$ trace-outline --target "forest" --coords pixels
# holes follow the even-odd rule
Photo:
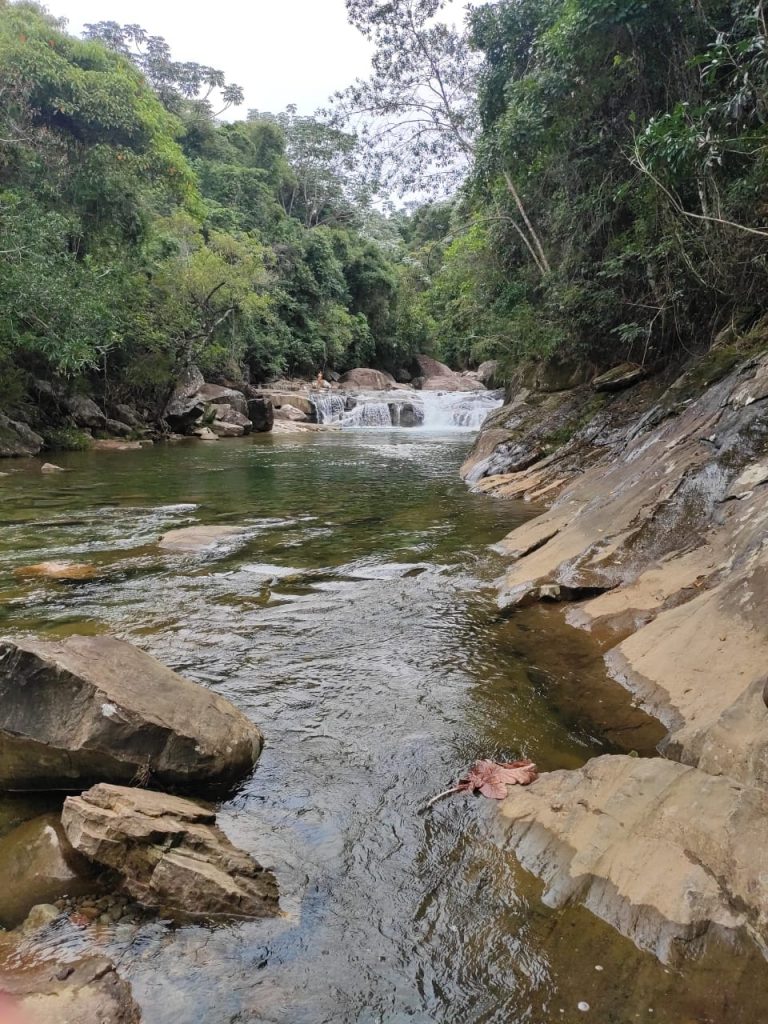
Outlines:
[[[374,46],[371,78],[348,85],[320,112],[250,110],[245,121],[227,117],[245,98],[220,69],[174,60],[171,43],[136,25],[99,22],[79,38],[35,3],[1,1],[0,13],[0,409],[23,408],[43,381],[73,382],[104,398],[162,405],[180,370],[194,361],[208,377],[253,381],[368,366],[395,371],[423,351],[463,369],[497,358],[507,376],[526,360],[661,365],[748,334],[766,312],[768,221],[766,182],[768,33],[762,1],[726,0],[502,0],[467,9],[465,23],[453,28],[441,17],[442,0],[347,0],[348,16]]]

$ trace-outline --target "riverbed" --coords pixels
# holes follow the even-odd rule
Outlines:
[[[541,887],[507,855],[494,802],[459,794],[424,812],[424,805],[478,757],[534,758],[542,770],[578,766],[596,754],[622,749],[648,754],[662,734],[604,674],[599,653],[587,636],[564,627],[558,610],[539,607],[506,620],[496,610],[494,583],[504,565],[491,546],[537,510],[468,492],[456,473],[473,437],[463,431],[354,430],[159,446],[139,451],[70,453],[55,460],[69,472],[42,476],[38,464],[10,465],[11,475],[0,480],[0,597],[3,634],[55,636],[104,631],[137,644],[178,671],[226,695],[261,726],[268,742],[256,772],[221,809],[220,822],[233,841],[278,873],[283,914],[279,919],[207,929],[149,921],[129,936],[106,925],[79,932],[62,925],[46,943],[62,954],[95,947],[109,952],[131,983],[147,1024],[323,1024],[327,1022],[432,1022],[548,1024],[552,1021],[716,1022],[724,1019],[722,978],[730,977],[728,1022],[755,1021],[764,997],[752,989],[735,951],[717,950],[682,970],[667,969],[579,907],[556,911],[541,904]],[[156,547],[162,532],[197,523],[238,525],[245,536],[197,555],[172,555]],[[96,578],[71,583],[24,579],[17,570],[48,559],[94,563]],[[5,821],[20,814],[11,803]]]

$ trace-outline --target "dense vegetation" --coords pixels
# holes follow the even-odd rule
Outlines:
[[[446,164],[444,146],[470,155],[469,181],[452,207],[447,240],[423,250],[426,259],[438,267],[420,301],[436,324],[444,356],[460,364],[500,355],[511,365],[533,355],[608,365],[624,359],[657,364],[680,358],[747,330],[767,312],[768,202],[768,31],[763,0],[550,0],[498,0],[470,13],[465,39],[474,49],[474,59],[453,39],[432,37],[432,70],[423,76],[426,96],[438,93],[441,64],[456,54],[477,74],[477,123],[463,115],[458,131],[444,109],[433,120],[437,172]],[[433,0],[394,0],[423,18],[422,39],[430,16],[441,5]],[[369,0],[347,0],[351,6],[364,6],[369,26],[391,5]],[[379,49],[389,46],[383,30],[378,35]]]
[[[216,120],[217,107],[240,101],[242,95],[215,68],[174,62],[164,41],[108,22],[90,27],[90,39],[75,39],[32,3],[0,3],[0,356],[1,406],[20,401],[35,378],[80,378],[99,393],[160,403],[179,368],[193,359],[209,374],[240,378],[245,370],[257,382],[281,372],[315,373],[319,369],[372,363],[393,368],[407,356],[398,327],[398,236],[372,207],[366,181],[360,180],[350,135],[290,111],[278,117],[253,113],[247,121],[229,124]]]
[[[556,358],[606,365],[625,359],[654,364],[708,346],[715,337],[746,330],[767,312],[768,35],[763,4],[748,0],[498,0],[469,11],[465,27],[453,30],[440,19],[441,0],[346,0],[350,18],[376,46],[372,77],[341,92],[323,117],[251,112],[247,120],[227,124],[217,116],[244,97],[216,68],[174,61],[166,42],[135,27],[99,22],[80,40],[34,4],[0,2],[0,408],[22,404],[36,380],[60,378],[108,396],[160,407],[181,367],[193,360],[212,378],[243,377],[260,383],[275,375],[371,365],[394,370],[425,348],[459,367],[498,357],[509,367],[526,358]],[[419,195],[409,214],[382,210],[383,194]]]

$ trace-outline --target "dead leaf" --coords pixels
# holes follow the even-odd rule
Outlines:
[[[498,763],[488,759],[476,761],[465,777],[461,779],[456,785],[434,797],[425,807],[430,807],[437,801],[453,793],[464,792],[479,792],[487,798],[501,800],[507,796],[507,787],[511,785],[529,785],[539,777],[536,764],[527,759],[503,763]]]

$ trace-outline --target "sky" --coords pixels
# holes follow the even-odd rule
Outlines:
[[[227,118],[244,116],[248,109],[276,112],[294,102],[305,115],[324,105],[331,94],[359,77],[367,77],[371,48],[361,35],[347,23],[344,0],[222,0],[195,5],[188,0],[44,0],[51,14],[68,19],[70,31],[78,35],[86,23],[104,20],[139,24],[151,34],[165,36],[175,59],[200,62],[223,70],[228,80],[244,87],[246,100],[241,108],[227,112]],[[452,0],[456,20],[460,19],[464,0]]]

